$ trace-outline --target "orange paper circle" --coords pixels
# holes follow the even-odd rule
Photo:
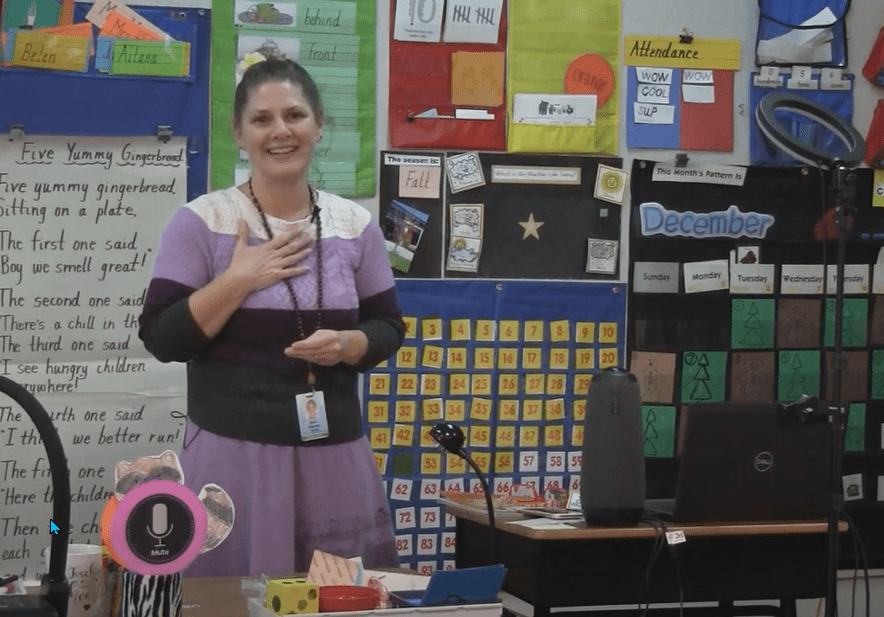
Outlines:
[[[601,108],[609,99],[613,92],[615,84],[615,78],[613,70],[607,60],[598,54],[585,54],[578,57],[569,65],[565,77],[565,92],[572,94],[597,94],[597,108]]]
[[[109,556],[119,565],[124,566],[124,565],[114,550],[111,540],[111,523],[113,515],[117,508],[119,502],[116,496],[112,495],[108,500],[102,513],[100,520],[100,531],[103,545]]]

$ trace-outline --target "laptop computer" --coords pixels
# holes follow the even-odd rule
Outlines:
[[[649,514],[658,514],[677,523],[732,522],[821,519],[826,518],[830,504],[830,427],[827,421],[802,421],[786,416],[777,403],[745,403],[723,402],[689,404],[686,409],[684,430],[674,500],[647,500],[645,508]]]

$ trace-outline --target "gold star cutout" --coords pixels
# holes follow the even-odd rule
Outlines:
[[[529,238],[527,237],[532,236],[539,240],[539,236],[538,229],[545,223],[543,222],[535,221],[533,213],[530,213],[528,221],[519,223],[524,229],[523,240]]]

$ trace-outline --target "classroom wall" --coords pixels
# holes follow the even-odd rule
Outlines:
[[[735,108],[734,149],[729,153],[691,152],[689,165],[706,163],[744,165],[749,163],[748,113],[749,72],[754,68],[754,45],[759,7],[752,1],[734,2],[730,0],[622,0],[621,42],[627,34],[652,34],[676,36],[686,30],[699,38],[738,38],[741,42],[741,69],[736,73],[734,97]],[[853,0],[848,20],[850,59],[848,70],[858,76],[855,82],[854,126],[865,136],[878,98],[884,98],[884,89],[872,86],[859,73],[873,41],[884,22],[884,11],[879,0]],[[377,116],[376,127],[378,160],[382,151],[389,149],[388,122],[388,70],[389,56],[390,6],[386,0],[379,0],[377,8]],[[626,118],[621,116],[618,156],[623,157],[623,169],[631,169],[633,159],[647,159],[671,162],[676,154],[673,150],[630,149],[626,145]],[[619,273],[621,281],[628,281],[628,206],[627,202],[622,209],[622,236]],[[212,4],[206,0],[169,0],[155,3],[160,6],[174,6],[206,8]],[[378,191],[374,196],[356,199],[376,215],[382,210]],[[77,535],[77,541],[98,541],[94,532]],[[621,84],[626,82],[627,67],[621,63],[619,76]],[[815,607],[801,605],[802,616],[814,614]]]

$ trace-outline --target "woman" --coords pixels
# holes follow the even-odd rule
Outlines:
[[[188,424],[180,458],[189,488],[215,483],[230,493],[236,510],[232,533],[217,549],[193,561],[188,576],[278,574],[307,571],[314,548],[346,557],[361,555],[368,568],[398,564],[390,514],[380,477],[362,428],[356,376],[394,354],[405,332],[381,230],[361,206],[308,185],[308,168],[325,123],[317,87],[305,70],[291,60],[267,60],[246,70],[234,96],[234,131],[238,145],[249,153],[252,177],[243,185],[204,195],[177,211],[163,233],[138,332],[147,349],[161,361],[187,362]],[[325,413],[324,431],[312,429],[307,417],[308,400]]]

